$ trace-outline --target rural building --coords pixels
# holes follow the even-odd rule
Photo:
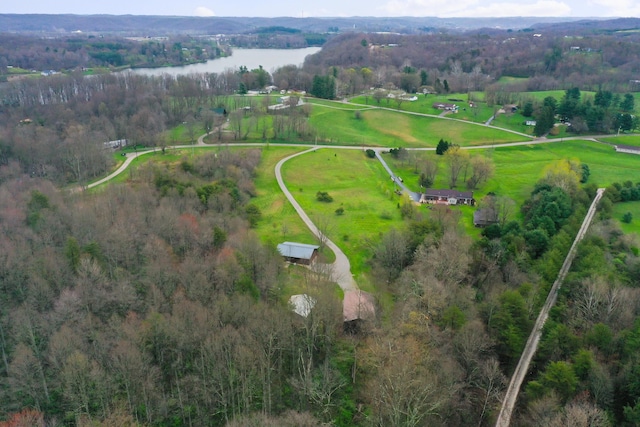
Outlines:
[[[498,217],[497,213],[495,209],[489,208],[480,208],[475,211],[473,217],[473,222],[475,227],[485,227],[494,224],[498,223]]]
[[[440,189],[427,189],[420,197],[420,203],[427,204],[436,204],[453,205],[462,204],[474,206],[476,201],[473,197],[473,192],[469,191],[461,191],[450,189],[438,190]]]
[[[278,244],[277,248],[280,254],[284,257],[286,261],[297,264],[309,265],[314,262],[318,254],[319,246],[292,242],[286,242]]]
[[[448,111],[457,112],[459,107],[455,104],[445,103],[434,103],[431,107],[441,110]]]
[[[292,295],[289,300],[289,304],[294,312],[299,315],[306,318],[310,313],[317,301],[312,297],[306,294],[299,294],[297,295]]]
[[[628,153],[633,154],[640,154],[640,147],[635,146],[631,146],[616,144],[615,147],[616,152]]]
[[[117,140],[109,141],[103,143],[104,148],[107,149],[117,149],[122,148],[128,145],[128,141],[125,139],[121,139]]]
[[[364,320],[375,320],[376,316],[376,304],[375,299],[372,294],[359,290],[355,290],[351,291],[346,291],[344,295],[343,308],[343,317],[345,330],[353,332],[357,332],[359,323]]]

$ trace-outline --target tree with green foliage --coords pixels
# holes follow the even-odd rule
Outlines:
[[[441,138],[438,143],[436,149],[436,154],[439,155],[444,155],[447,150],[448,150],[450,146],[449,142],[444,140]]]
[[[365,153],[368,158],[374,158],[376,157],[375,150],[371,149],[366,149]]]
[[[533,115],[534,109],[533,102],[531,101],[526,101],[521,111],[521,114],[525,117],[530,117]]]
[[[331,197],[328,193],[329,192],[320,191],[319,190],[316,194],[316,200],[328,203],[333,201],[332,195]]]
[[[584,163],[582,163],[581,166],[581,174],[580,183],[584,183],[583,184],[587,182],[590,175],[590,169],[588,165]]]
[[[624,99],[621,101],[620,105],[620,109],[625,112],[630,113],[634,111],[635,107],[635,100],[633,95],[629,93],[628,93],[624,95]]]
[[[533,129],[533,134],[539,137],[544,135],[550,131],[555,123],[555,113],[553,107],[545,104],[538,112],[536,116],[536,124]]]
[[[336,94],[335,83],[335,77],[328,75],[326,76],[314,75],[310,92],[314,97],[325,99],[334,99]]]
[[[528,251],[532,258],[538,258],[545,252],[548,247],[549,243],[549,237],[546,231],[542,229],[537,229],[526,232],[523,236],[526,242]]]
[[[562,361],[549,363],[542,377],[542,384],[548,389],[553,389],[562,400],[566,402],[574,395],[578,382],[578,378],[575,373],[573,367],[570,363]]]
[[[426,86],[428,83],[428,75],[426,71],[425,70],[421,70],[420,73],[420,85],[422,86]]]
[[[522,294],[515,290],[507,290],[498,297],[498,305],[490,319],[489,327],[493,331],[497,338],[498,342],[497,350],[500,357],[508,363],[516,362],[524,346],[530,330],[531,322],[528,316],[528,311],[526,302]]]
[[[624,114],[616,114],[614,124],[618,131],[626,132],[632,130],[634,124],[634,120],[631,114],[626,113]]]
[[[629,224],[632,222],[633,218],[633,217],[632,213],[628,211],[628,212],[625,213],[622,218],[622,222]]]
[[[250,204],[245,207],[245,213],[249,222],[251,228],[255,228],[257,225],[262,216],[261,211],[257,205],[253,204]]]

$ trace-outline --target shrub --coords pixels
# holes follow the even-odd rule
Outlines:
[[[319,201],[328,203],[333,201],[333,198],[326,192],[319,191],[316,195],[316,199]]]
[[[340,216],[344,214],[344,208],[340,207],[336,209],[335,212],[336,215]]]
[[[633,216],[631,212],[627,212],[623,215],[622,220],[623,222],[628,224],[632,222]]]
[[[375,158],[375,151],[372,149],[367,149],[366,152],[365,152],[368,158]]]

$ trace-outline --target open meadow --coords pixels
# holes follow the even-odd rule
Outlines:
[[[500,144],[525,140],[524,136],[519,135],[498,129],[461,121],[429,117],[380,109],[355,112],[338,110],[316,106],[313,111],[310,120],[311,125],[318,130],[321,140],[334,144],[400,147],[435,147],[441,138],[462,146],[468,146],[490,144]]]
[[[613,207],[613,218],[618,221],[621,228],[625,233],[634,234],[640,239],[640,201],[636,201],[634,202],[625,202],[615,203]],[[632,218],[630,223],[626,223],[621,220],[626,213],[632,213]]]
[[[375,159],[369,159],[360,150],[340,150],[325,148],[288,161],[283,167],[283,178],[295,198],[319,227],[327,230],[327,235],[340,246],[350,259],[353,272],[359,285],[366,289],[366,280],[363,276],[368,269],[367,260],[371,259],[373,245],[377,244],[381,235],[394,227],[400,227],[401,219],[398,204],[402,202],[402,198],[393,192],[393,185],[381,164]],[[316,197],[318,192],[326,192],[334,200],[330,202],[318,201]],[[289,221],[289,215],[283,217],[282,221]],[[340,209],[344,210],[342,214],[336,213]]]

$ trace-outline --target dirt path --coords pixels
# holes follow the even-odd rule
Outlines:
[[[575,257],[577,245],[584,237],[595,214],[597,204],[601,198],[605,190],[604,188],[600,188],[589,209],[581,227],[571,247],[555,281],[536,321],[533,329],[528,339],[518,364],[512,376],[496,423],[496,427],[509,427],[511,418],[520,388],[529,369],[530,363],[537,349],[542,333],[543,328],[548,316],[550,309],[555,305],[560,287],[568,272]]]

